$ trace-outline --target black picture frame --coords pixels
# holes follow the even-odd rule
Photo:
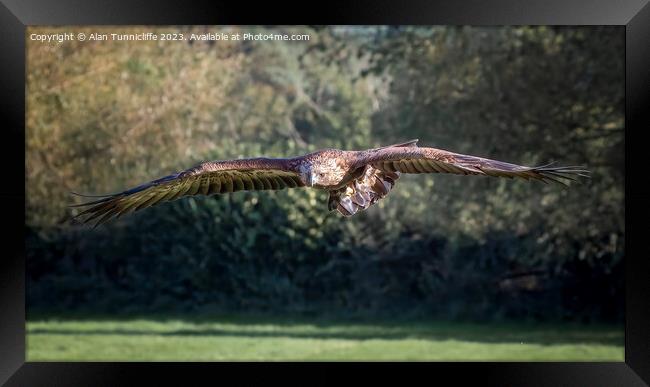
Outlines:
[[[97,0],[48,2],[44,1],[1,0],[0,9],[0,49],[2,53],[0,83],[3,136],[1,197],[3,205],[3,256],[0,260],[0,382],[18,386],[63,385],[122,385],[143,376],[150,382],[178,381],[184,384],[197,377],[206,376],[214,383],[227,380],[226,373],[245,382],[267,382],[270,372],[283,379],[298,378],[292,371],[318,372],[320,381],[335,380],[333,370],[348,370],[363,376],[384,379],[391,376],[400,381],[408,377],[424,377],[429,382],[448,380],[457,382],[480,381],[481,385],[537,386],[643,386],[650,382],[650,248],[644,241],[650,207],[645,199],[650,197],[643,171],[633,173],[645,165],[642,134],[650,129],[648,114],[650,86],[650,7],[647,0],[632,0],[624,2],[577,0],[500,0],[494,1],[468,0],[449,2],[419,0],[410,2],[358,1],[353,4],[263,3],[207,1],[190,3],[165,0],[147,2],[139,0],[101,2]],[[626,29],[626,112],[625,167],[629,178],[625,180],[626,206],[626,234],[625,362],[558,362],[401,363],[398,370],[393,364],[305,363],[284,365],[264,363],[253,363],[258,372],[245,372],[252,364],[231,363],[91,363],[25,362],[25,264],[24,227],[25,181],[20,171],[25,159],[25,55],[26,25],[126,25],[130,24],[169,25],[192,24],[363,24],[493,25],[620,25]]]

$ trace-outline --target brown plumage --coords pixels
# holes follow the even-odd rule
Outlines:
[[[333,149],[322,150],[298,157],[282,159],[260,158],[206,162],[184,171],[167,176],[116,194],[96,196],[100,199],[73,206],[86,208],[74,217],[84,223],[95,222],[95,226],[115,217],[165,202],[188,196],[222,194],[245,190],[280,190],[286,188],[311,187],[329,191],[328,209],[337,211],[345,216],[350,216],[369,207],[386,196],[395,185],[401,173],[445,173],[529,179],[563,184],[581,177],[588,177],[589,173],[584,167],[555,167],[548,165],[536,167],[527,167],[474,156],[460,154],[434,148],[418,147],[416,139],[408,142],[364,151],[345,151]]]

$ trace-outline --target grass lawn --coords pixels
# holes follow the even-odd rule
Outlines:
[[[193,318],[134,317],[130,318],[67,317],[37,316],[29,319],[27,325],[27,361],[144,361],[149,360],[174,361],[251,360],[385,360],[516,361],[624,361],[624,332],[622,326],[602,326],[567,324],[474,324],[430,321],[402,322],[390,321],[364,322],[299,318],[301,319],[261,317],[224,316]]]

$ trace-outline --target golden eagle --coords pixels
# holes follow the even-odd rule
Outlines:
[[[589,172],[583,167],[574,166],[556,167],[549,165],[529,167],[427,147],[417,147],[417,139],[406,142],[362,151],[346,151],[335,149],[327,149],[292,158],[256,158],[205,162],[187,170],[160,178],[119,193],[96,196],[100,199],[73,206],[86,208],[72,219],[81,219],[83,223],[94,221],[96,226],[114,217],[186,196],[222,194],[245,190],[278,190],[286,188],[310,187],[329,191],[328,209],[337,211],[345,216],[350,216],[367,208],[386,196],[395,185],[401,173],[413,174],[426,173],[449,173],[463,175],[482,175],[500,177],[531,179],[566,184],[566,180],[575,180],[579,177],[588,177]]]

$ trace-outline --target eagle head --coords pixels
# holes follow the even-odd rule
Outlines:
[[[338,154],[331,154],[331,151],[326,150],[312,154],[308,161],[301,165],[300,170],[302,179],[306,185],[311,187],[332,188],[340,185],[347,171],[345,167],[341,165],[341,159]]]

